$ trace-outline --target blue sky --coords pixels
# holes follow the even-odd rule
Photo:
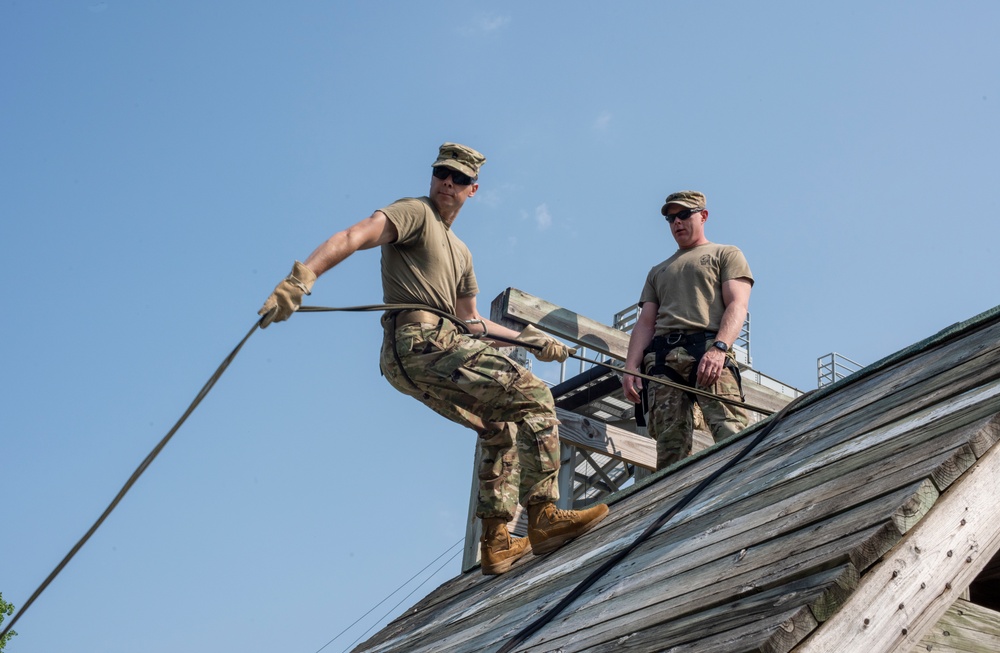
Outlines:
[[[444,140],[466,143],[487,155],[479,193],[466,206],[454,227],[474,253],[483,309],[507,287],[515,287],[604,322],[636,300],[647,270],[675,249],[658,209],[668,192],[693,187],[709,196],[708,237],[743,248],[757,280],[751,299],[753,367],[803,390],[816,386],[816,358],[833,351],[868,364],[997,304],[1000,8],[993,2],[694,3],[690,2],[417,3],[413,2],[1,2],[0,13],[0,260],[7,301],[0,351],[0,482],[5,497],[0,545],[0,593],[19,607],[86,530],[256,318],[255,312],[277,282],[322,239],[398,198],[425,194],[436,149]],[[254,335],[218,385],[101,529],[18,623],[11,653],[44,651],[317,650],[463,536],[472,471],[472,435],[393,390],[378,374],[379,323],[372,314],[304,314]],[[352,257],[317,283],[309,304],[343,306],[381,302],[377,252]],[[395,612],[460,571],[456,558]],[[341,652],[372,623],[371,618],[324,649]],[[379,617],[402,597],[373,611]]]

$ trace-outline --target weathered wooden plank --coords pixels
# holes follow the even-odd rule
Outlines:
[[[887,474],[884,468],[883,454],[876,452],[869,461],[875,468],[852,470],[846,466],[833,465],[815,470],[811,475],[797,477],[788,483],[762,486],[756,496],[747,497],[739,504],[714,510],[699,506],[700,518],[690,526],[691,534],[679,530],[677,537],[685,542],[689,541],[700,547],[706,544],[703,537],[698,537],[699,532],[708,529],[718,537],[731,537],[731,531],[738,527],[747,530],[765,524],[786,529],[801,527],[803,520],[814,519],[841,511],[854,502],[859,502],[883,494],[931,473],[941,463],[943,455],[952,455],[952,451],[933,449],[926,455],[938,455],[930,460],[922,460],[922,449],[917,441],[901,442],[894,469]],[[620,503],[614,509],[616,518],[622,519],[629,509]],[[962,437],[970,437],[979,426],[973,425]],[[781,520],[774,520],[775,514],[783,516]],[[746,546],[745,541],[732,546]],[[722,523],[725,528],[711,527]],[[846,489],[836,490],[841,484]],[[766,536],[775,537],[773,531]],[[738,486],[747,487],[742,481]],[[637,530],[642,526],[629,527]]]
[[[359,649],[366,651],[403,650],[416,653],[445,650],[452,651],[472,651],[488,649],[491,642],[499,641],[515,632],[543,611],[560,600],[586,573],[585,562],[575,565],[570,560],[559,562],[561,583],[554,585],[545,581],[544,574],[534,574],[513,586],[496,583],[491,593],[475,603],[466,603],[450,614],[437,613],[437,619],[419,626],[398,630],[391,639],[383,644]],[[774,563],[790,570],[787,580],[791,582],[845,562],[832,559],[845,543],[827,543]],[[662,621],[662,611],[680,615],[695,613],[704,606],[697,593],[685,591],[682,595],[660,605],[649,608],[643,613],[626,614],[615,626],[626,629],[638,623],[642,615]],[[565,634],[563,622],[570,621],[572,633],[585,627],[589,636],[597,628],[607,630],[608,625],[598,612],[591,616],[575,608],[547,626],[545,632],[555,635]],[[727,587],[710,579],[704,585],[715,593],[715,603],[729,602],[741,593],[733,589],[748,580],[753,565],[747,565],[743,576],[734,578]],[[714,567],[714,575],[727,575],[727,563],[721,562]],[[846,545],[859,541],[875,531],[871,528],[868,533],[855,535]],[[609,601],[602,608],[623,607],[621,601]],[[433,640],[424,641],[425,636],[433,632]],[[613,632],[609,634],[613,638],[619,636]]]
[[[848,650],[869,651],[873,653],[909,653],[931,627],[940,620],[947,608],[1000,548],[1000,520],[996,516],[996,480],[1000,475],[1000,447],[994,447],[944,493],[935,508],[904,539],[892,554],[863,576],[858,590],[841,609],[802,645],[794,650],[798,653],[830,653]]]
[[[955,454],[956,450],[989,424],[992,420],[980,420],[951,432],[928,431],[909,433],[894,442],[863,450],[820,467],[814,466],[802,474],[795,468],[754,478],[751,470],[736,476],[741,482],[726,482],[727,476],[721,479],[715,490],[692,504],[680,517],[697,512],[699,523],[728,524],[730,519],[749,519],[760,510],[766,515],[793,513],[805,505],[819,516],[824,500],[832,499],[831,510],[844,509],[835,497],[842,492],[849,492],[843,499],[862,501],[877,494],[888,492],[928,476]]]
[[[526,324],[533,324],[557,337],[570,341],[624,362],[627,354],[629,335],[622,331],[612,328],[514,288],[508,288],[503,294],[504,316]]]
[[[730,633],[741,632],[745,638],[748,631],[753,632],[764,615],[773,616],[775,604],[788,611],[782,620],[769,619],[770,628],[758,634],[751,643],[744,641],[740,644],[750,651],[783,652],[799,641],[817,625],[809,606],[826,601],[829,593],[857,581],[857,572],[848,565],[841,566],[815,573],[760,593],[738,597],[730,595],[720,602],[706,605],[705,609],[680,615],[667,608],[638,617],[616,633],[606,633],[602,639],[593,636],[591,630],[554,639],[542,632],[530,642],[526,652],[541,653],[548,651],[640,651],[672,649]]]
[[[581,601],[579,611],[598,610],[602,621],[647,602],[651,605],[691,593],[698,597],[707,584],[728,584],[728,591],[742,593],[767,589],[770,583],[780,583],[791,576],[790,569],[810,569],[827,564],[818,561],[850,556],[856,567],[868,564],[871,553],[862,549],[860,543],[878,539],[880,543],[866,544],[878,549],[877,555],[884,553],[898,540],[899,534],[887,519],[908,496],[920,491],[918,484],[846,512],[842,517],[825,519],[788,532],[765,524],[715,541],[712,533],[693,537],[695,546],[671,533],[651,539],[597,584],[585,600]],[[627,597],[630,606],[624,607],[605,601],[611,597]],[[844,527],[833,532],[833,524]]]
[[[972,448],[975,455],[978,458],[982,456],[1000,441],[1000,415],[999,415],[972,438],[970,439],[969,444]]]
[[[645,615],[655,620],[663,612],[678,615],[698,612],[711,605],[706,603],[705,588],[711,588],[722,601],[729,601],[734,596],[766,589],[841,563],[844,556],[872,539],[885,537],[880,526],[859,531],[858,526],[876,523],[870,512],[885,515],[887,509],[904,501],[902,496],[885,498],[882,506],[867,506],[838,521],[849,524],[842,530],[853,534],[843,538],[825,523],[801,530],[783,542],[768,540],[744,556],[697,551],[678,558],[651,542],[645,556],[668,557],[660,565],[657,561],[629,559],[622,565],[632,572],[626,583],[598,584],[574,607],[572,619],[562,619],[547,626],[548,636],[559,636],[586,626],[593,637],[605,639],[619,636],[618,630],[634,627]],[[508,618],[516,623],[554,603],[573,585],[563,585],[566,579],[576,575],[595,551],[586,551],[576,556],[569,552],[553,565],[546,558],[531,575],[518,583],[519,605],[504,604],[503,592],[478,603],[478,610],[507,622]],[[457,650],[465,639],[486,635],[481,625],[461,622],[436,625],[436,634],[451,633],[449,638],[437,642],[442,649]],[[884,552],[893,542],[887,541],[875,547]],[[511,612],[507,618],[498,614]]]
[[[663,598],[677,592],[683,597],[698,596],[698,582],[704,582],[722,591],[727,599],[741,587],[753,590],[761,589],[759,583],[776,582],[782,573],[786,573],[789,565],[802,564],[800,559],[788,559],[787,550],[798,550],[823,541],[823,537],[829,534],[829,529],[821,523],[814,531],[804,531],[782,545],[773,538],[778,547],[772,555],[774,570],[769,573],[763,573],[762,569],[753,566],[743,570],[743,576],[735,587],[731,584],[726,584],[724,575],[720,577],[712,576],[706,560],[714,556],[718,558],[723,554],[710,552],[705,540],[694,543],[696,550],[686,556],[679,551],[664,552],[662,546],[653,546],[659,555],[669,555],[673,557],[670,566],[658,569],[654,561],[633,559],[627,564],[635,568],[637,581],[653,585],[650,595],[654,605],[663,603]],[[630,602],[640,600],[643,592],[635,587],[614,589],[614,595],[626,595],[630,597]],[[862,558],[881,555],[894,540],[889,540],[880,545],[871,545],[875,553],[860,553]],[[614,604],[607,588],[596,586],[593,594],[600,596],[603,604]],[[773,534],[762,532],[748,535],[748,541],[767,541]],[[695,587],[686,588],[684,573],[693,572],[699,577],[695,579]],[[669,579],[670,592],[655,589],[655,584],[660,578]],[[610,615],[603,613],[583,619],[587,622],[605,622]],[[747,561],[764,561],[762,551],[758,549],[752,551]],[[726,570],[734,566],[730,560],[720,559],[714,563]],[[690,608],[695,610],[704,608],[704,597],[700,597]],[[888,503],[890,507],[905,503],[901,495]],[[861,515],[857,524],[873,523],[873,518]],[[669,605],[670,613],[676,613],[681,607],[675,601]],[[729,542],[730,549],[734,555],[739,549],[732,549],[737,543]],[[582,615],[587,606],[581,606],[576,612]],[[629,614],[625,618],[633,622],[636,614]],[[865,546],[871,540],[871,536],[865,536]],[[863,565],[871,561],[858,560]],[[886,533],[879,533],[877,537],[882,538]],[[866,547],[857,545],[859,551]],[[668,609],[667,605],[659,608]]]
[[[952,342],[939,349],[902,362],[841,387],[836,394],[823,396],[821,391],[811,405],[807,399],[805,406],[786,419],[786,427],[796,432],[824,430],[834,422],[840,430],[856,430],[865,424],[876,426],[887,421],[894,421],[917,405],[941,403],[955,395],[997,378],[1000,374],[1000,325],[996,324],[971,337],[971,341]]]
[[[649,470],[656,470],[656,448],[655,441],[648,437],[638,435],[617,427],[561,409],[557,409],[557,415],[562,423],[559,428],[561,441],[566,442],[585,450],[604,454],[614,459],[634,464]]]
[[[966,437],[962,444],[975,437],[979,437],[979,433],[962,436],[967,425],[990,416],[1000,410],[1000,379],[969,393],[962,400],[943,405],[933,405],[919,411],[904,415],[896,421],[850,436],[841,432],[813,437],[803,433],[798,451],[787,449],[779,455],[764,441],[762,451],[740,463],[730,472],[735,476],[754,478],[754,483],[776,485],[796,476],[808,474],[854,456],[880,456],[887,460],[912,444],[914,438],[921,441],[937,437]],[[753,492],[752,488],[747,488],[745,493]],[[719,501],[728,499],[718,496]],[[781,430],[780,424],[775,431]]]
[[[942,492],[946,489],[976,462],[977,458],[972,445],[968,443],[958,448],[954,453],[932,472],[931,479],[937,489]]]
[[[648,573],[649,569],[644,567],[644,563],[640,563],[638,566],[641,568],[644,568],[646,573]],[[487,608],[490,606],[482,606],[481,604],[481,607]],[[752,572],[755,573],[759,572],[759,570],[758,569],[756,572]],[[883,551],[885,549],[881,547],[880,547],[877,548],[882,548]],[[676,581],[676,577],[672,580]],[[470,604],[468,603],[466,603],[466,606]],[[882,551],[877,552],[880,554],[881,552]],[[544,590],[547,592],[548,592],[548,590]],[[413,631],[411,630],[410,632],[412,633]],[[862,520],[865,521],[867,520]]]
[[[685,471],[689,471],[687,470],[682,470]]]
[[[698,521],[690,526],[692,532],[677,531],[676,537],[685,545],[704,550],[710,542],[698,532],[709,532],[715,537],[729,540],[730,548],[736,550],[753,542],[755,538],[777,537],[780,529],[800,528],[804,522],[841,511],[853,501],[862,501],[886,492],[914,476],[926,476],[940,461],[940,456],[953,455],[949,452],[940,453],[938,460],[924,461],[920,459],[920,447],[910,441],[902,450],[898,461],[903,464],[909,456],[915,460],[915,468],[899,467],[889,473],[884,472],[884,465],[876,465],[875,469],[847,470],[834,467],[817,469],[813,476],[825,478],[826,486],[818,485],[814,491],[808,487],[808,477],[799,477],[785,488],[785,498],[777,498],[781,486],[765,487],[759,497],[752,497],[741,504],[732,507],[733,515],[728,515],[723,511],[705,512]],[[868,561],[872,560],[884,551],[880,546],[867,551]],[[616,517],[621,520],[629,509],[620,504],[614,508]],[[762,523],[776,529],[765,533],[753,533],[750,529],[759,528]],[[743,528],[742,540],[734,539],[732,531]],[[686,555],[690,549],[682,548],[672,552],[678,556]],[[846,487],[839,496],[835,488],[842,481]],[[649,512],[647,505],[638,518]],[[963,436],[969,438],[977,426]],[[878,463],[882,460],[876,456],[871,462]],[[637,530],[642,526],[637,524],[630,529]]]
[[[988,609],[965,600],[959,599],[949,607],[942,619],[927,633],[911,653],[924,653],[929,650],[935,653],[995,653],[1000,650],[1000,613]]]
[[[848,598],[857,588],[860,581],[860,573],[854,565],[849,564],[835,569],[841,570],[833,579],[822,596],[816,601],[810,605],[810,609],[817,622],[821,623],[827,620]]]
[[[837,449],[831,447],[831,442],[841,449],[853,447],[859,442],[876,437],[888,440],[895,437],[903,430],[910,430],[949,420],[957,425],[1000,411],[1000,381],[994,379],[950,400],[939,403],[917,398],[911,403],[876,413],[859,413],[850,419],[846,418],[829,427],[816,430],[802,431],[802,425],[792,426],[793,415],[785,425],[780,425],[766,444],[769,455],[764,464],[764,471],[798,464],[800,460],[810,460],[813,465],[824,464],[820,457],[836,455]],[[823,403],[807,407],[807,411],[824,410]]]
[[[710,637],[704,637],[690,642],[665,649],[659,646],[657,642],[650,642],[646,651],[655,651],[659,653],[760,653],[762,643],[767,641],[775,629],[775,623],[781,624],[798,613],[797,608],[777,614],[766,620],[762,619],[745,625],[743,627],[724,632]]]

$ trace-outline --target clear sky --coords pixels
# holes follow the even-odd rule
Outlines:
[[[757,279],[751,299],[753,367],[805,391],[816,386],[816,357],[835,351],[866,365],[999,303],[1000,5],[994,2],[508,2],[502,3],[0,0],[0,244],[5,316],[0,345],[0,487],[4,496],[0,537],[0,593],[19,607],[82,535],[256,319],[256,310],[279,280],[327,236],[401,197],[426,194],[435,150],[445,140],[466,143],[487,155],[479,192],[454,225],[475,256],[482,311],[509,286],[604,322],[636,300],[648,269],[676,249],[658,209],[668,192],[691,188],[707,193],[709,239],[742,247]],[[280,650],[313,653],[463,537],[472,475],[473,435],[394,391],[378,374],[380,328],[373,314],[303,314],[254,335],[214,390],[99,531],[19,622],[10,653]],[[378,252],[362,252],[320,279],[308,304],[341,307],[381,302]],[[410,586],[324,650],[342,651],[411,590]],[[396,609],[393,615],[460,570],[457,557]]]

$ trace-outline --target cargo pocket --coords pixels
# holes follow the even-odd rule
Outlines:
[[[560,448],[557,427],[559,422],[556,418],[542,417],[529,417],[524,420],[524,425],[528,428],[519,428],[517,435],[520,446],[529,445],[538,452],[537,456],[539,471],[543,473],[549,473],[559,469]],[[525,442],[526,438],[530,438],[530,442]]]

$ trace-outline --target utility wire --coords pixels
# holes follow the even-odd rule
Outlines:
[[[379,623],[383,620],[411,596],[418,589],[422,586],[439,572],[461,552],[459,550],[447,560],[422,582],[411,590],[411,592],[404,597],[391,608],[377,621],[349,645],[342,653],[345,653],[356,644]]]
[[[359,617],[352,623],[316,651],[315,653],[319,653],[352,628],[395,594],[425,571],[432,565],[446,555],[450,551],[464,541],[464,538],[461,538],[428,564],[422,569],[416,573],[409,579],[403,583],[396,589],[372,607],[369,610]],[[449,562],[455,557],[456,553],[443,564],[446,564]],[[439,568],[429,577],[429,578],[441,570]],[[384,614],[376,623],[385,618]],[[390,611],[395,609],[395,605]],[[354,643],[358,642],[356,639]],[[353,642],[352,644],[348,646],[353,646]],[[404,600],[408,597],[404,597]]]

